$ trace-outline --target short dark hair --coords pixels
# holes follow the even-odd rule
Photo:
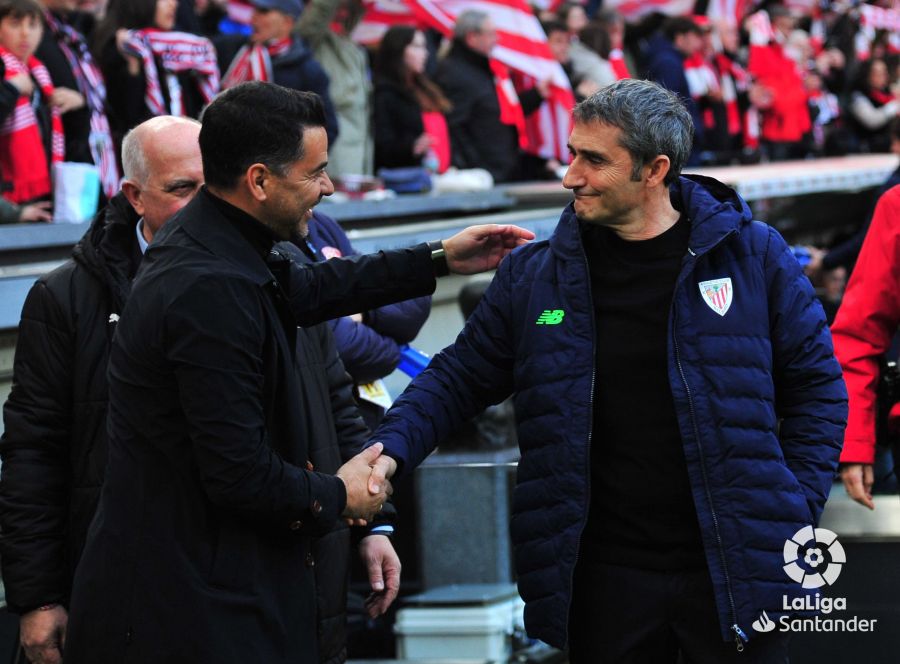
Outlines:
[[[32,17],[38,18],[42,17],[42,7],[34,0],[0,0],[0,22],[7,17],[17,18]]]
[[[598,122],[621,129],[620,145],[628,151],[633,161],[631,180],[638,181],[641,177],[641,169],[659,155],[667,155],[670,161],[670,167],[663,184],[670,185],[677,179],[691,152],[694,131],[692,119],[684,104],[676,94],[651,81],[636,79],[622,79],[603,88],[577,105],[573,111],[574,121],[581,123]]]
[[[698,35],[702,35],[702,30],[693,19],[683,16],[675,16],[668,19],[664,22],[661,29],[666,38],[673,42],[676,36],[691,32]]]
[[[564,32],[568,34],[568,28],[566,24],[560,20],[553,19],[541,22],[541,25],[547,37],[548,37],[554,32]]]
[[[320,97],[316,93],[304,92],[264,82],[247,82],[235,86],[220,94],[204,111],[199,139],[205,181],[207,185],[232,190],[240,178],[253,163],[262,163],[279,175],[283,175],[289,165],[303,158],[303,132],[310,127],[324,127],[326,123],[324,107]]]

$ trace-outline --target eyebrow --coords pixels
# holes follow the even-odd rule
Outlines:
[[[198,181],[194,179],[182,178],[184,179],[177,179],[173,181],[166,183],[162,188],[163,191],[167,193],[186,186],[196,186]]]
[[[566,144],[568,149],[572,154],[580,154],[590,159],[606,161],[608,157],[602,153],[593,150],[585,149],[578,150],[570,144]]]
[[[326,160],[323,162],[312,171],[313,173],[317,173],[321,171],[325,170],[328,164],[328,160]]]

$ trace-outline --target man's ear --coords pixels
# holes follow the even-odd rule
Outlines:
[[[671,167],[671,163],[669,157],[665,155],[657,155],[647,166],[647,182],[648,186],[657,186],[662,185]]]
[[[271,177],[271,173],[265,165],[259,163],[255,163],[248,168],[245,174],[245,183],[251,196],[259,202],[265,201],[268,196],[266,192],[266,187]]]
[[[138,216],[143,217],[144,213],[144,205],[142,199],[142,189],[136,184],[129,180],[123,180],[121,187],[122,191],[128,201],[138,215]]]

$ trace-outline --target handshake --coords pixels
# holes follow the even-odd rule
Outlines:
[[[346,507],[342,515],[351,525],[363,525],[382,509],[383,504],[393,491],[389,478],[393,476],[397,468],[396,460],[382,454],[383,447],[382,443],[376,443],[352,458],[335,473],[345,483],[347,498]]]

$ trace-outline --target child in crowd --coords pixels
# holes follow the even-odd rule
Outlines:
[[[50,165],[63,159],[64,146],[62,125],[59,114],[50,104],[53,88],[49,74],[43,64],[33,56],[42,36],[41,6],[34,0],[0,0],[0,59],[2,63],[2,75],[0,83],[0,179],[2,183],[2,197],[13,203],[24,204],[49,200],[51,193]]]

